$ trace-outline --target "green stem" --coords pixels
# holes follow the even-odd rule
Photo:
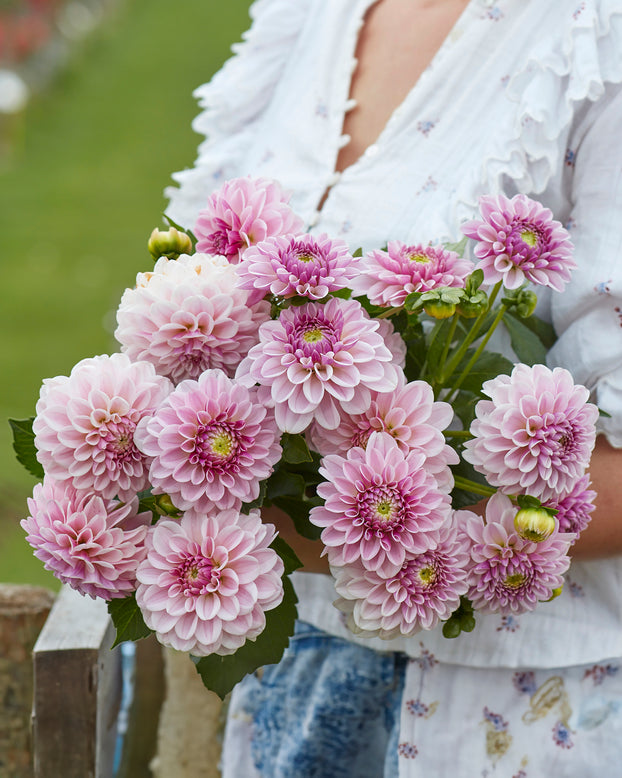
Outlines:
[[[491,326],[488,331],[482,339],[477,348],[465,367],[457,381],[451,389],[448,397],[444,398],[446,402],[452,403],[458,393],[459,389],[473,366],[484,350],[494,331],[503,318],[504,315],[507,310],[506,306],[502,304],[499,308],[498,312]]]
[[[483,496],[489,497],[496,493],[497,490],[492,487],[481,484],[455,475],[454,480],[455,487],[459,489]]]
[[[454,336],[460,316],[458,312],[456,312],[453,317],[452,323],[449,331],[446,340],[439,362],[439,369],[438,373],[440,376],[444,376],[444,371],[443,369],[446,361],[450,346]]]
[[[435,321],[436,322],[430,334],[428,342],[429,344],[433,343],[441,327],[444,325],[445,321],[444,319],[440,319]],[[426,354],[419,376],[419,380],[424,380],[428,363],[428,349],[426,349]]]
[[[390,308],[374,317],[380,319],[385,319],[395,315],[403,310],[403,306],[398,306],[400,307]]]
[[[475,320],[471,328],[467,334],[463,342],[453,356],[445,370],[443,376],[443,380],[451,376],[460,362],[469,347],[476,337],[486,316],[487,316],[491,309],[502,286],[502,282],[498,282],[493,289],[490,294],[487,308]]]
[[[444,433],[445,437],[456,438],[474,438],[473,434],[468,430],[445,430]]]

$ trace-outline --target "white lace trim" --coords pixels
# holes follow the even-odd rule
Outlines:
[[[504,174],[511,177],[520,191],[538,194],[544,191],[560,162],[560,138],[572,122],[575,104],[586,99],[595,102],[604,92],[606,83],[622,83],[622,2],[618,0],[577,0],[577,8],[564,35],[560,37],[560,45],[552,48],[550,36],[546,36],[534,47],[524,65],[511,79],[507,88],[508,97],[517,104],[514,137],[499,144],[498,153],[484,161],[480,191],[500,191]]]

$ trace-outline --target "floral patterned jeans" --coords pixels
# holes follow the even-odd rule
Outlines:
[[[528,670],[444,665],[425,649],[413,660],[394,652],[381,653],[329,635],[305,623],[299,624],[282,661],[246,678],[232,693],[223,752],[223,778],[424,778],[620,778],[622,774],[622,677],[619,660],[580,667]]]

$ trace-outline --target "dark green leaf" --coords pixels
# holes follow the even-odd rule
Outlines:
[[[352,290],[346,288],[333,291],[329,294],[333,297],[336,297],[342,299],[350,299],[352,295]]]
[[[547,350],[537,335],[524,324],[529,319],[521,320],[506,312],[503,319],[505,325],[510,335],[512,348],[518,357],[520,361],[528,365],[541,364],[545,363],[546,359]]]
[[[277,469],[270,477],[267,482],[267,486],[266,497],[274,502],[275,498],[283,496],[303,496],[305,489],[305,480],[302,475],[281,469]]]
[[[479,357],[471,369],[461,385],[461,389],[473,393],[481,394],[481,387],[484,382],[492,379],[501,374],[510,374],[513,368],[513,363],[501,355],[494,352],[484,351]],[[452,386],[457,381],[463,370],[474,353],[473,349],[467,351],[466,355],[458,366],[455,372],[446,383],[447,386]]]
[[[475,406],[481,397],[473,393],[461,390],[455,399],[451,403],[455,413],[462,423],[464,429],[468,429],[475,417]]]
[[[598,408],[599,414],[600,417],[605,418],[612,418],[611,414],[607,412],[600,408]]]
[[[433,331],[429,342],[427,352],[426,375],[433,379],[438,375],[443,366],[440,363],[444,347],[452,325],[452,319],[448,318],[438,322]]]
[[[34,442],[34,434],[32,429],[34,417],[23,420],[8,419],[11,427],[13,435],[13,446],[18,462],[24,466],[29,473],[38,478],[43,479],[44,475],[44,471],[36,456],[36,448]]]
[[[479,494],[465,490],[454,488],[451,493],[452,506],[455,510],[469,508],[482,501],[483,497]],[[450,467],[454,475],[485,486],[489,486],[484,476],[476,471],[471,464],[461,458],[459,464]]]
[[[274,505],[281,509],[291,518],[298,533],[303,537],[312,540],[319,540],[321,533],[321,528],[315,526],[309,520],[310,508],[323,503],[319,497],[302,500],[289,497],[279,497],[274,500]]]
[[[274,549],[282,560],[284,564],[284,574],[285,576],[289,575],[302,566],[302,562],[299,559],[292,548],[281,538],[277,536],[271,543],[270,547]]]
[[[282,457],[285,462],[295,464],[312,461],[312,457],[304,437],[299,434],[284,433],[281,439],[281,445],[283,449],[283,453]]]
[[[117,633],[113,647],[125,641],[135,641],[148,636],[152,631],[146,626],[141,612],[137,604],[135,594],[133,594],[123,599],[114,599],[108,602],[108,611],[116,629]]]
[[[363,251],[362,247],[359,247],[353,252],[352,256],[355,258],[359,258],[363,256]]]
[[[278,607],[266,613],[266,625],[262,633],[253,641],[249,640],[232,655],[222,656],[213,654],[202,658],[192,658],[205,686],[223,699],[241,679],[262,666],[279,662],[289,643],[289,638],[293,634],[297,611],[296,606],[297,598],[289,578],[284,577],[284,599]]]
[[[555,343],[557,339],[557,336],[551,323],[545,321],[534,315],[521,321],[526,327],[536,334],[546,349],[549,350]]]

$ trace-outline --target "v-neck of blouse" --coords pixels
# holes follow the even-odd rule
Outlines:
[[[359,0],[357,12],[353,15],[348,37],[348,46],[343,45],[341,64],[339,70],[343,78],[343,107],[337,129],[338,135],[334,140],[333,175],[322,204],[323,206],[330,195],[331,188],[343,177],[347,177],[361,167],[365,166],[381,149],[386,140],[391,137],[400,118],[407,110],[411,103],[415,101],[421,88],[431,71],[435,69],[444,57],[454,38],[457,31],[472,13],[478,0],[469,0],[463,9],[429,62],[401,101],[392,111],[385,125],[374,142],[369,145],[355,161],[340,171],[336,167],[339,151],[350,141],[350,137],[343,131],[348,111],[352,110],[357,104],[352,97],[353,76],[358,63],[356,55],[362,29],[369,11],[381,0]]]

